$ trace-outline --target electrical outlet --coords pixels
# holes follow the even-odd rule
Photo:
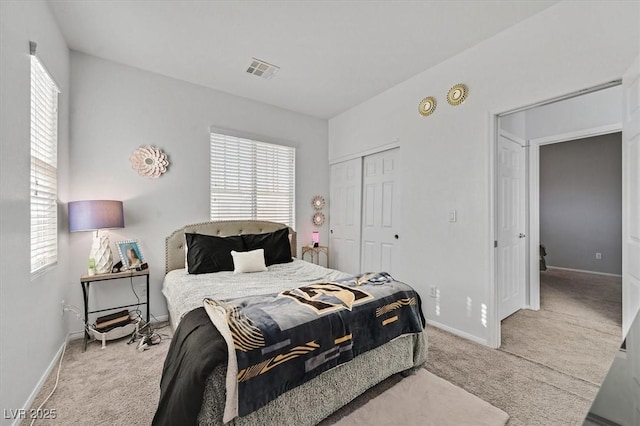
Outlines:
[[[435,298],[437,297],[437,287],[435,286],[431,286],[430,289],[430,297]]]
[[[602,253],[596,253],[595,256],[596,260],[601,260],[602,258]]]

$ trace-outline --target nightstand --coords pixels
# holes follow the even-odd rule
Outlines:
[[[88,325],[88,318],[89,314],[96,313],[137,306],[144,305],[147,307],[146,319],[148,325],[150,319],[149,296],[149,269],[138,271],[135,270],[115,273],[88,275],[81,275],[80,282],[82,287],[84,304],[84,317],[85,325]],[[146,277],[146,302],[132,304],[89,311],[89,289],[91,283],[98,283],[111,280],[131,278],[132,277]],[[83,351],[86,349],[89,338],[89,334],[85,327],[84,338],[84,347]]]
[[[310,246],[303,246],[302,249],[301,259],[304,260],[305,253],[310,253],[312,263],[319,264],[320,257],[320,253],[324,253],[326,257],[327,267],[329,267],[329,248],[326,246],[320,246],[316,247]]]

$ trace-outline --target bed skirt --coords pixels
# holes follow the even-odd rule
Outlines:
[[[412,335],[403,335],[384,345],[361,354],[353,360],[325,372],[319,376],[283,394],[265,406],[246,416],[236,418],[227,424],[238,426],[247,426],[290,425],[294,426],[315,425],[372,387],[394,374],[422,366],[427,361],[427,341],[426,330],[421,333]],[[220,365],[214,369],[207,381],[200,413],[197,420],[200,425],[221,425],[224,412],[226,365]]]

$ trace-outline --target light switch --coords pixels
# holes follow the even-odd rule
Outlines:
[[[448,221],[451,222],[456,222],[457,220],[457,212],[456,210],[452,210],[450,211],[449,212],[449,217]]]

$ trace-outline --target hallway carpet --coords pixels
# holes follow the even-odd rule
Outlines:
[[[520,310],[503,321],[501,350],[547,366],[575,377],[599,385],[603,381],[622,339],[621,332],[621,278],[555,269],[550,269],[541,273],[541,311]]]
[[[494,350],[431,327],[429,331],[429,353],[428,370],[474,394],[510,414],[509,426],[552,425],[581,425],[621,342],[621,278],[551,269],[541,273],[541,311],[521,310],[504,320],[502,327],[502,346],[500,350]]]

